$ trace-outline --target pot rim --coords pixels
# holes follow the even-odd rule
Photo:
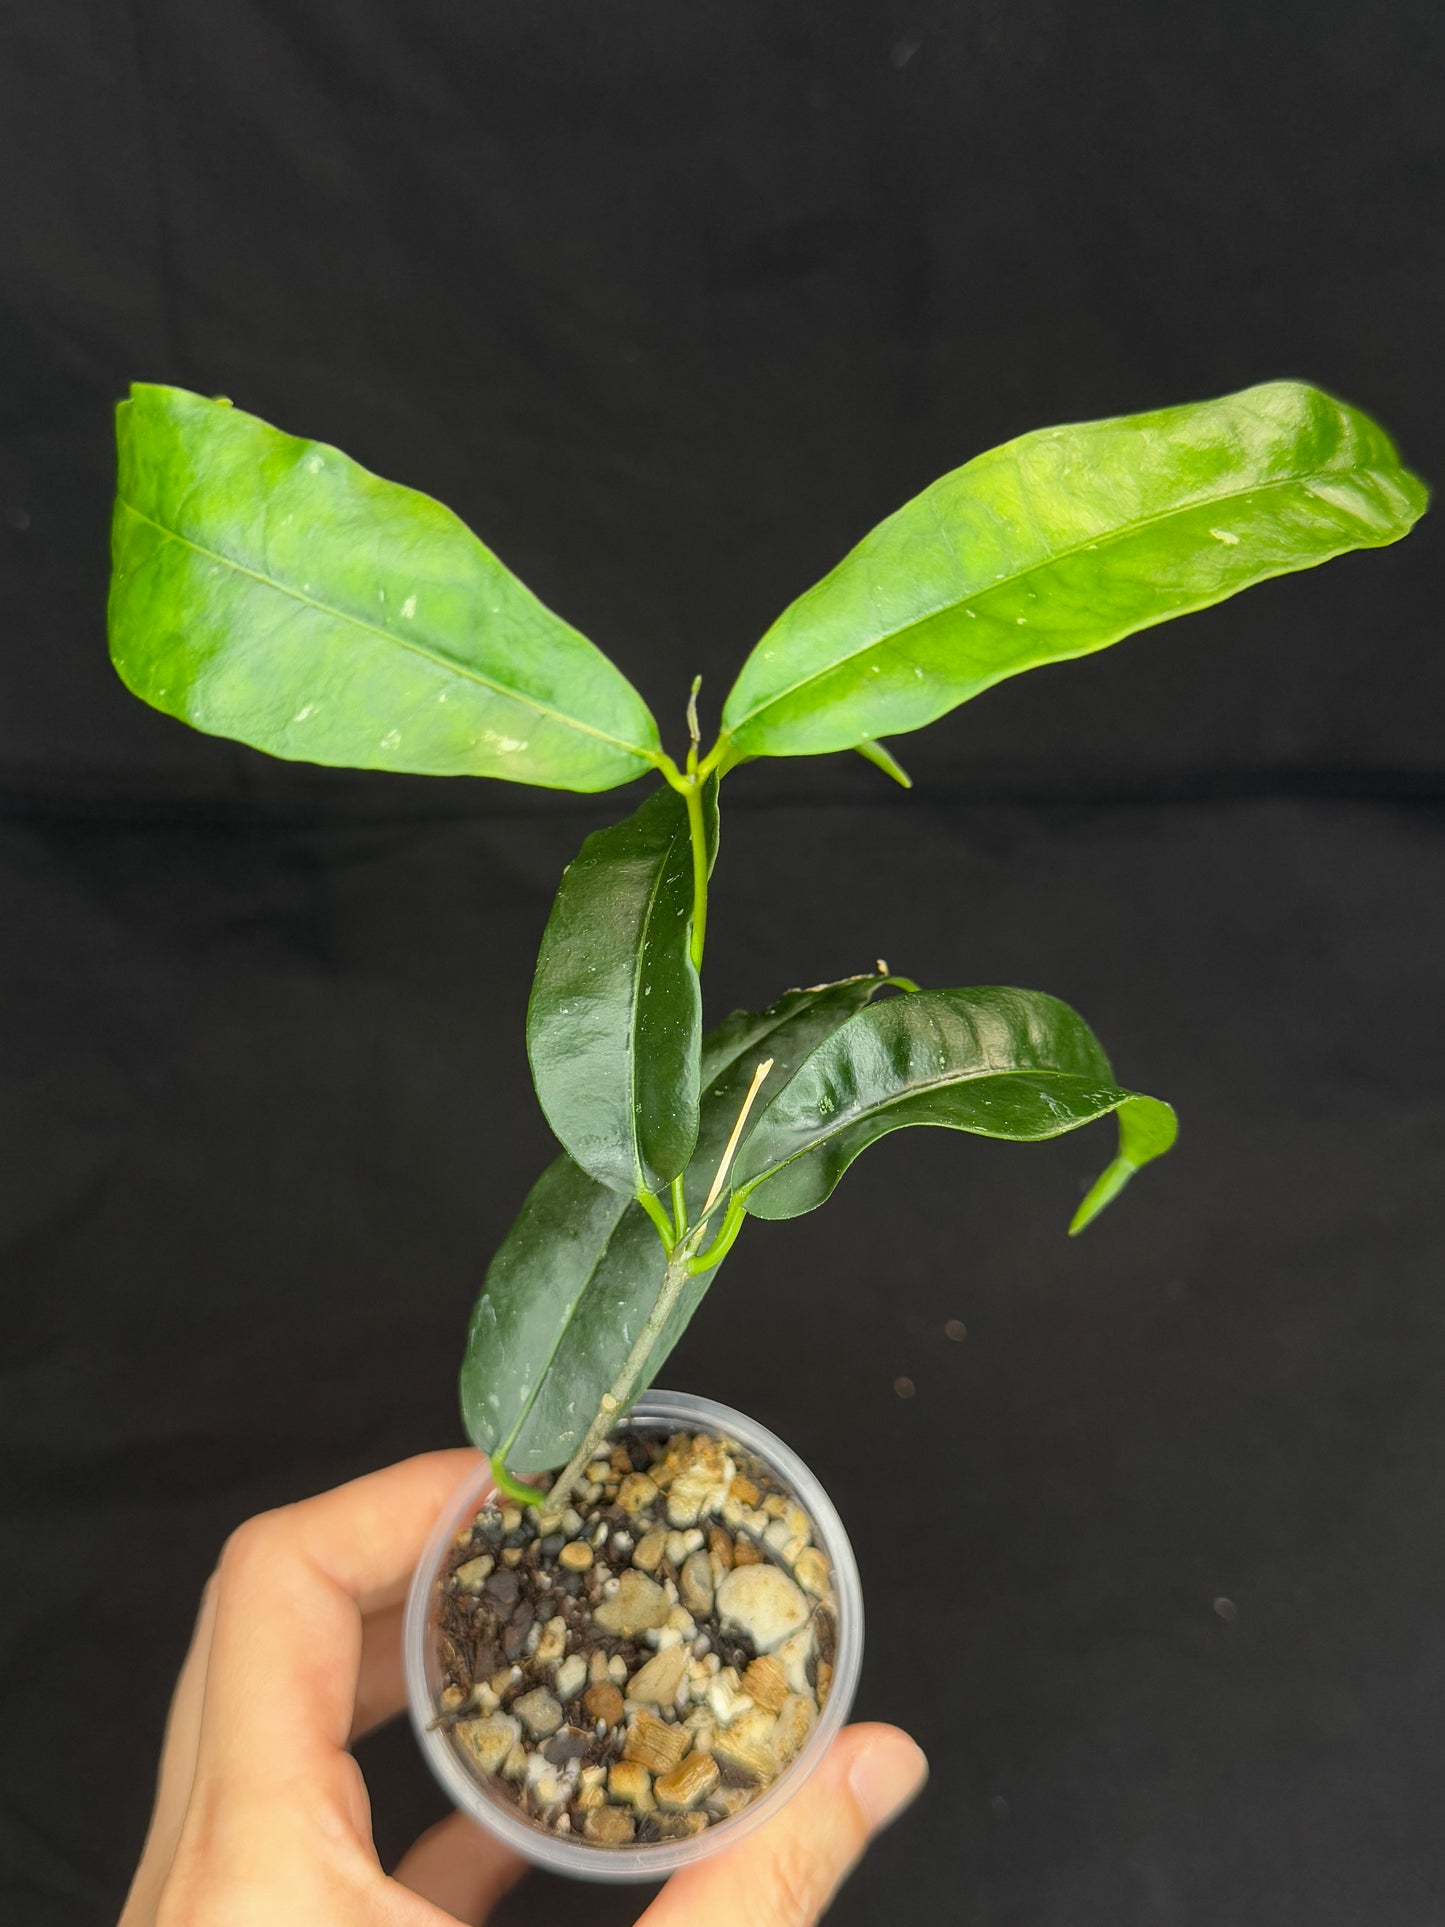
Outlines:
[[[443,1509],[413,1575],[404,1615],[403,1650],[411,1723],[419,1745],[435,1777],[456,1806],[535,1865],[560,1874],[609,1884],[657,1880],[733,1845],[773,1816],[807,1781],[849,1715],[861,1668],[864,1633],[862,1589],[854,1553],[841,1519],[821,1482],[792,1448],[757,1421],[723,1404],[691,1394],[652,1390],[638,1400],[621,1424],[660,1425],[714,1432],[752,1452],[774,1469],[814,1523],[816,1539],[832,1567],[837,1605],[837,1646],[829,1698],[803,1748],[766,1791],[737,1815],[715,1823],[691,1839],[609,1848],[539,1829],[514,1808],[489,1795],[468,1771],[441,1730],[430,1727],[440,1678],[431,1626],[436,1575],[456,1534],[495,1487],[486,1460]]]

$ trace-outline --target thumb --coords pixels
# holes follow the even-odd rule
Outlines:
[[[675,1875],[637,1927],[733,1927],[742,1918],[752,1927],[812,1927],[873,1836],[887,1826],[919,1792],[927,1776],[927,1760],[914,1742],[897,1728],[862,1724],[846,1729],[835,1741],[822,1765],[779,1814],[736,1846]]]
[[[428,1830],[410,1847],[394,1871],[393,1879],[442,1910],[447,1917],[474,1926],[485,1921],[493,1906],[526,1870],[523,1860],[460,1812],[455,1812]]]

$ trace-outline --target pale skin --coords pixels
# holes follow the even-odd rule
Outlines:
[[[153,1818],[119,1927],[443,1927],[480,1922],[525,1870],[523,1862],[462,1815],[454,1814],[419,1838],[388,1877],[372,1845],[369,1797],[349,1744],[404,1706],[400,1634],[403,1597],[431,1524],[478,1461],[471,1451],[426,1454],[247,1522],[229,1539],[207,1588],[168,1718]],[[734,1846],[676,1875],[638,1919],[642,1927],[804,1927],[817,1920],[868,1842],[911,1801],[927,1777],[924,1756],[904,1733],[880,1724],[846,1728],[812,1778],[780,1814]],[[583,1923],[588,1914],[586,1890],[580,1888],[567,1916]]]

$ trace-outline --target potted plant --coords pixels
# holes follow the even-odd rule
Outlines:
[[[701,979],[722,782],[750,759],[856,751],[907,785],[884,739],[921,727],[1010,674],[1090,652],[1267,578],[1406,535],[1427,499],[1380,429],[1356,410],[1300,383],[1277,381],[1208,403],[1030,433],[949,473],[884,522],[779,618],[746,659],[705,747],[693,681],[683,754],[673,759],[643,698],[595,647],[544,607],[445,507],[366,471],[332,447],[288,436],[219,399],[142,385],[121,405],[110,632],[113,662],[132,691],[175,717],[282,757],[357,767],[504,779],[589,793],[658,778],[632,815],[589,836],[563,877],[542,940],[526,1023],[533,1082],[562,1152],[537,1182],[486,1273],[460,1373],[463,1418],[488,1467],[440,1522],[408,1606],[408,1660],[417,1730],[456,1799],[543,1863],[604,1878],[654,1877],[758,1822],[798,1785],[848,1711],[862,1650],[862,1603],[847,1537],[823,1489],[785,1445],[741,1414],[649,1387],[750,1218],[792,1219],[823,1203],[861,1150],[907,1124],[1034,1142],[1114,1116],[1118,1151],[1072,1217],[1077,1233],[1176,1135],[1170,1106],[1120,1083],[1084,1019],[1044,992],[994,987],[925,989],[883,965],[703,1028]]]

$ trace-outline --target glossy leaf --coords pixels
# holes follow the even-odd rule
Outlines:
[[[921,992],[868,1007],[820,1044],[760,1115],[737,1159],[735,1182],[750,1214],[772,1219],[793,1218],[823,1203],[858,1153],[891,1131],[911,1125],[934,1125],[1019,1142],[1051,1138],[1115,1112],[1121,1117],[1121,1154],[1081,1208],[1075,1229],[1103,1208],[1140,1164],[1168,1149],[1175,1136],[1174,1114],[1167,1105],[1118,1087],[1102,1049],[1087,1026],[1068,1006],[1041,992],[989,987]]]
[[[1210,605],[1268,577],[1317,565],[1347,550],[1388,544],[1403,537],[1426,507],[1426,490],[1401,464],[1385,433],[1362,413],[1301,383],[1276,381],[1212,402],[1028,433],[945,476],[878,526],[823,580],[783,613],[750,655],[723,709],[725,763],[762,755],[804,755],[860,747],[878,737],[918,729],[1002,679],[1039,665],[1093,652],[1169,618]]]
[[[698,973],[689,954],[693,909],[693,861],[687,809],[678,793],[665,786],[650,795],[630,818],[589,835],[562,880],[543,936],[527,1015],[527,1044],[537,1096],[557,1138],[583,1170],[600,1182],[631,1196],[664,1189],[687,1165],[697,1138],[701,1001]],[[711,861],[717,846],[716,781],[702,792]]]
[[[527,1474],[565,1464],[605,1390],[613,1383],[662,1286],[665,1259],[657,1234],[639,1207],[618,1191],[595,1182],[567,1156],[555,1160],[530,1193],[491,1266],[472,1318],[461,1376],[462,1411],[468,1435],[484,1450],[500,1450],[513,1470]],[[701,1206],[756,1063],[772,1055],[780,1083],[835,1028],[857,1012],[885,980],[871,976],[788,995],[763,1013],[735,1013],[705,1039],[698,1147],[684,1185],[694,1210]],[[643,1383],[652,1384],[720,1267],[715,1267],[691,1280],[649,1361]]]
[[[867,1005],[889,979],[880,973],[867,973],[832,984],[790,992],[762,1012],[734,1012],[706,1038],[702,1055],[702,1087],[704,1094],[697,1145],[687,1173],[685,1189],[689,1211],[694,1217],[701,1210],[758,1064],[770,1058],[773,1066],[763,1087],[758,1109],[770,1094],[781,1089],[818,1046]]]
[[[450,511],[427,496],[376,477],[332,446],[289,436],[237,408],[174,388],[137,385],[118,411],[119,476],[109,617],[111,658],[129,688],[154,706],[204,731],[237,739],[276,756],[317,763],[445,775],[481,775],[582,792],[608,789],[645,773],[661,750],[656,725],[641,697],[595,646],[544,607]]]

